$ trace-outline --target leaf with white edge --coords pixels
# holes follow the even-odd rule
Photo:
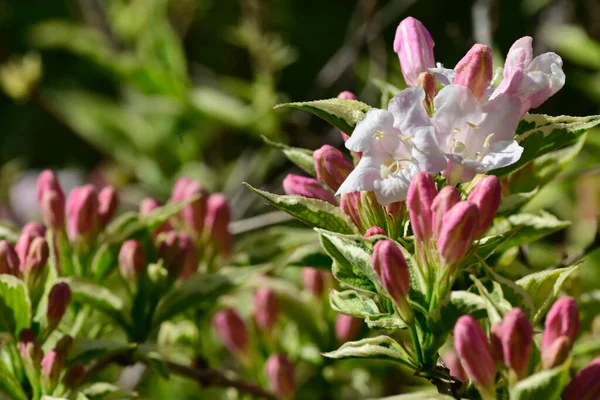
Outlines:
[[[487,275],[494,283],[494,292],[498,292],[498,296],[507,301],[514,307],[520,307],[526,315],[530,318],[534,316],[536,311],[533,299],[525,289],[513,281],[497,273],[485,263],[482,263],[482,267]]]
[[[364,339],[358,341],[348,342],[344,344],[338,349],[331,352],[323,353],[323,356],[336,359],[351,358],[367,358],[388,360],[400,363],[406,366],[417,369],[409,353],[398,343],[390,337],[382,335],[377,337]]]
[[[23,390],[19,381],[14,375],[14,373],[7,368],[4,362],[0,362],[0,399],[27,400],[28,397]]]
[[[353,223],[348,215],[344,213],[341,209],[327,202],[296,195],[278,195],[257,189],[246,183],[248,188],[264,198],[276,207],[286,212],[302,222],[312,227],[325,229],[345,234],[358,233],[357,227]]]
[[[481,296],[471,292],[463,291],[452,291],[448,302],[442,306],[440,314],[441,322],[443,324],[444,330],[448,331],[452,330],[457,320],[463,315],[470,315],[477,319],[485,317],[488,304],[486,300]]]
[[[558,296],[562,286],[568,277],[574,272],[578,270],[579,264],[570,267],[543,271],[531,274],[519,279],[516,283],[527,291],[533,300],[535,309],[534,323],[538,323],[545,315]]]
[[[330,305],[332,309],[340,313],[360,318],[365,318],[369,316],[379,316],[386,314],[381,312],[374,300],[367,296],[360,294],[354,290],[348,290],[341,292],[331,289],[329,295]]]
[[[315,244],[311,244],[300,247],[294,250],[288,255],[286,255],[286,265],[290,266],[305,267],[311,267],[330,271],[332,262],[330,257],[326,254],[320,244],[316,243]]]
[[[400,330],[408,329],[405,322],[401,320],[397,314],[385,314],[387,315],[373,316],[369,316],[365,318],[365,322],[370,329]]]
[[[556,368],[539,372],[520,381],[510,390],[510,400],[560,400],[562,392],[568,383],[570,378],[569,370],[571,361],[570,359]]]
[[[588,130],[600,124],[600,115],[583,117],[560,116],[554,117],[538,114],[528,114],[518,125],[515,138],[524,149],[523,153],[519,161],[509,166],[495,170],[491,173],[498,176],[503,176],[518,169],[530,161],[536,158],[570,144],[576,140]]]
[[[89,400],[102,400],[125,399],[137,398],[138,394],[134,392],[126,391],[112,384],[104,382],[95,382],[97,383],[92,383],[82,388],[81,391]]]
[[[401,395],[393,396],[382,398],[376,400],[454,400],[454,397],[449,396],[435,392],[417,392],[415,393],[410,393]]]
[[[106,340],[76,339],[72,348],[68,354],[68,361],[70,364],[79,363],[86,363],[95,359],[103,358],[117,354],[124,354],[136,348],[138,344],[132,343],[126,343]]]
[[[325,120],[335,127],[350,135],[358,122],[365,118],[366,114],[371,107],[366,104],[356,100],[350,100],[334,98],[334,99],[321,100],[306,102],[301,102],[280,104],[274,107],[275,109],[284,108],[295,108],[310,112]]]
[[[316,178],[316,172],[313,155],[313,151],[306,149],[295,147],[290,146],[280,143],[269,140],[267,137],[263,136],[263,140],[268,144],[274,147],[281,149],[282,151],[288,159],[297,166],[312,176]]]
[[[22,329],[28,328],[32,317],[31,302],[27,288],[24,282],[11,275],[3,274],[0,277],[0,332],[9,332],[18,337]]]
[[[471,280],[473,281],[480,295],[485,301],[488,318],[491,324],[493,324],[501,321],[503,316],[512,308],[512,305],[502,297],[502,291],[500,285],[496,282],[492,282],[493,288],[491,292],[487,289],[483,283],[473,275],[470,275]]]

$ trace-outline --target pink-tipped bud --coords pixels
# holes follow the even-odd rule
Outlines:
[[[65,212],[65,207],[64,198],[62,201],[56,192],[52,191],[48,191],[44,193],[40,203],[40,210],[45,224],[50,228],[54,230],[61,230],[64,228]]]
[[[387,235],[384,229],[378,226],[374,226],[370,228],[365,232],[364,237],[367,238],[378,235],[388,236]]]
[[[164,266],[167,270],[171,278],[176,278],[183,274],[184,279],[194,273],[197,266],[197,259],[195,253],[195,248],[189,234],[172,231],[167,233],[159,239],[158,256],[163,260]]]
[[[572,344],[571,340],[566,336],[561,336],[555,340],[549,347],[545,348],[541,355],[542,357],[542,364],[545,369],[550,369],[558,366],[564,363],[567,359],[571,350]]]
[[[161,206],[161,204],[158,200],[151,198],[147,198],[142,200],[139,206],[139,211],[141,215],[146,215],[150,213]],[[174,230],[170,223],[166,221],[153,231],[153,235],[157,235],[161,233],[165,233]]]
[[[229,230],[229,225],[231,218],[230,208],[226,196],[220,193],[209,195],[207,203],[206,224],[206,228],[210,235],[210,240],[215,246],[219,253],[225,256],[229,255],[231,253],[233,242],[232,236]]]
[[[406,82],[409,86],[416,86],[419,74],[435,67],[435,62],[433,50],[434,42],[424,25],[418,20],[412,17],[406,17],[399,25],[397,29],[393,46],[395,51],[398,55],[403,75]]]
[[[20,276],[19,265],[19,259],[17,254],[9,242],[5,240],[0,240],[0,274],[9,274],[15,276]]]
[[[271,388],[278,398],[288,399],[292,397],[295,390],[294,379],[295,367],[284,355],[271,355],[267,360],[265,364],[264,370],[269,382]]]
[[[40,344],[36,337],[35,333],[30,329],[25,329],[21,331],[19,337],[18,348],[22,359],[28,364],[37,366],[41,361],[43,356],[43,352]]]
[[[183,261],[183,269],[179,276],[182,279],[186,279],[196,273],[198,269],[198,259],[196,247],[190,235],[183,232],[179,234],[179,247],[182,255]]]
[[[264,287],[257,290],[254,295],[254,317],[258,327],[264,331],[271,332],[278,320],[279,316],[279,306],[276,294],[271,288]]]
[[[461,201],[460,193],[454,186],[446,186],[440,190],[440,191],[434,199],[431,206],[433,234],[435,238],[439,237],[439,233],[444,215],[455,205]]]
[[[420,73],[417,80],[417,86],[422,87],[424,90],[426,95],[423,104],[429,115],[432,115],[434,111],[434,106],[433,101],[436,96],[438,91],[437,86],[436,78],[430,71]]]
[[[37,196],[38,202],[41,202],[44,194],[49,191],[55,192],[64,205],[65,199],[64,193],[60,184],[55,174],[52,170],[45,170],[38,176],[37,183]]]
[[[460,381],[464,382],[468,380],[468,377],[460,360],[457,354],[454,350],[450,350],[445,353],[443,357],[444,362],[450,371],[450,375],[455,377],[459,379]]]
[[[454,342],[456,350],[460,357],[463,366],[468,376],[478,389],[484,394],[484,398],[495,398],[495,381],[496,367],[488,340],[483,330],[476,320],[470,316],[466,315],[459,318],[454,329]]]
[[[580,324],[579,319],[579,310],[576,301],[571,297],[562,297],[556,301],[550,310],[546,318],[544,331],[541,344],[541,351],[543,355],[559,337],[566,336],[573,344],[578,333]]]
[[[357,100],[357,96],[353,93],[349,91],[344,91],[338,94],[337,98],[347,100]]]
[[[596,400],[600,398],[600,357],[598,357],[580,371],[571,381],[562,394],[562,400]]]
[[[468,195],[468,201],[469,201],[477,206],[479,213],[479,223],[474,237],[479,237],[488,230],[494,218],[495,214],[499,207],[502,193],[502,186],[500,180],[495,176],[487,176],[479,182],[473,191]]]
[[[342,194],[340,198],[340,207],[351,219],[360,230],[364,229],[358,208],[361,200],[361,196],[360,192],[354,192],[352,193]]]
[[[338,314],[335,321],[335,333],[336,339],[340,342],[345,342],[350,341],[356,338],[359,333],[362,329],[363,325],[363,320],[343,314]]]
[[[376,243],[373,250],[372,263],[375,271],[382,285],[395,302],[399,305],[407,302],[410,285],[410,277],[406,261],[399,247],[392,240],[381,240]]]
[[[502,342],[503,332],[503,326],[502,321],[494,323],[490,330],[490,343],[492,354],[494,359],[498,365],[504,365],[504,355]]]
[[[70,336],[64,336],[57,343],[55,348],[45,354],[41,362],[41,373],[44,387],[47,392],[51,392],[56,386],[65,365],[66,356],[72,345],[73,341]]]
[[[333,204],[338,204],[333,194],[321,186],[320,182],[318,180],[311,178],[293,174],[289,174],[283,181],[283,186],[284,192],[288,195],[298,195],[310,198],[318,199]]]
[[[25,280],[29,283],[31,287],[36,285],[43,272],[45,266],[49,256],[49,248],[45,239],[41,237],[34,237],[30,245],[21,272]]]
[[[533,343],[533,326],[521,309],[515,308],[508,312],[504,317],[502,321],[502,336],[500,337],[502,345],[504,362],[506,366],[513,370],[518,379],[522,379],[526,376]]]
[[[481,44],[475,44],[459,62],[455,68],[456,74],[453,83],[468,87],[477,98],[481,99],[485,93],[493,77],[492,52],[491,47]]]
[[[302,278],[304,285],[305,289],[318,298],[322,297],[324,293],[327,277],[327,272],[314,268],[306,267],[302,269]]]
[[[213,318],[213,326],[218,336],[229,350],[233,353],[244,353],[248,344],[248,340],[246,326],[240,315],[232,308],[217,312]]]
[[[345,159],[341,151],[329,145],[325,145],[313,152],[314,163],[318,180],[326,184],[332,191],[337,191],[341,185],[352,171],[355,167],[350,162]]]
[[[141,275],[146,267],[146,260],[144,250],[141,244],[136,240],[131,239],[124,242],[120,250],[118,260],[119,258],[119,265],[122,276],[128,281],[132,281]]]
[[[48,302],[46,316],[50,330],[53,330],[60,323],[71,301],[71,291],[69,285],[61,281],[53,286],[48,296]]]
[[[173,189],[171,202],[179,202],[188,201],[196,197],[196,199],[179,212],[179,216],[187,230],[196,238],[202,234],[204,227],[205,218],[207,203],[207,192],[199,182],[186,177],[182,177],[177,180]]]
[[[432,232],[432,217],[431,206],[437,194],[437,190],[432,176],[425,172],[419,172],[412,180],[408,190],[406,203],[409,211],[411,226],[416,238],[422,242],[426,242],[431,238]]]
[[[452,265],[461,260],[466,253],[472,243],[479,220],[478,208],[473,204],[467,201],[461,201],[454,206],[444,215],[437,242],[437,247],[440,254],[441,258],[445,265]]]
[[[118,194],[114,187],[110,186],[105,186],[98,194],[98,218],[100,227],[106,226],[110,220],[114,217],[119,204]]]
[[[83,364],[78,363],[71,366],[66,372],[62,382],[65,386],[69,388],[73,388],[79,386],[83,381],[85,374],[85,368]]]
[[[19,259],[20,266],[21,272],[24,268],[24,267],[29,249],[34,238],[39,237],[45,237],[45,227],[37,222],[32,222],[25,225],[22,230],[21,234],[15,246],[15,251]]]
[[[403,201],[399,202],[395,202],[390,204],[386,206],[385,207],[386,214],[394,221],[396,222],[401,221],[403,220],[406,209],[406,203]]]
[[[66,208],[68,233],[71,240],[75,241],[89,238],[95,231],[98,220],[98,202],[96,190],[92,185],[85,185],[72,190],[68,197]]]

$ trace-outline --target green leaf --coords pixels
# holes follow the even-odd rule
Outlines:
[[[445,395],[434,392],[419,392],[415,393],[412,393],[382,398],[376,400],[453,400],[456,398],[449,396]]]
[[[377,337],[364,339],[358,341],[348,342],[344,344],[338,349],[331,352],[323,353],[323,356],[336,359],[349,358],[366,358],[387,360],[397,362],[409,367],[417,369],[407,351],[393,339],[387,336],[382,335]]]
[[[277,105],[275,109],[287,107],[299,109],[310,112],[327,121],[335,127],[348,134],[351,134],[357,123],[363,119],[370,108],[371,107],[366,104],[356,100],[347,100],[334,98],[336,99],[319,100],[308,102],[289,103]]]
[[[278,195],[257,189],[248,184],[245,184],[249,189],[263,197],[273,205],[312,227],[320,228],[330,230],[336,232],[349,234],[358,232],[356,227],[348,216],[340,208],[321,200],[312,199],[297,195]]]
[[[22,329],[28,328],[32,317],[31,302],[27,288],[24,282],[11,275],[3,274],[0,277],[0,332],[8,332],[13,333],[14,337],[18,337]]]
[[[0,362],[0,399],[4,399],[6,398],[16,400],[27,400],[28,397],[23,390],[19,381],[14,375],[12,371],[9,371],[4,362]],[[9,396],[5,397],[4,395]]]
[[[378,307],[374,300],[367,296],[360,294],[354,290],[348,290],[341,292],[331,289],[329,295],[330,305],[332,309],[340,313],[360,318],[365,318],[369,316],[378,316],[386,314],[381,312],[380,312]]]
[[[484,318],[488,305],[486,299],[477,294],[465,291],[452,291],[448,303],[441,307],[440,315],[444,330],[449,331],[453,329],[456,322],[462,315],[470,315],[477,319]]]
[[[86,363],[92,360],[111,356],[117,354],[124,354],[136,348],[138,344],[132,343],[127,343],[104,340],[79,339],[74,342],[72,349],[68,352],[68,360],[69,364],[80,363]]]
[[[110,400],[117,399],[134,398],[138,397],[138,393],[123,390],[116,386],[112,384],[104,382],[96,382],[88,385],[81,389],[81,393],[85,395],[89,400]]]
[[[292,251],[289,255],[285,255],[285,264],[289,266],[304,267],[312,267],[326,270],[330,270],[332,262],[330,257],[327,256],[320,244],[317,243],[313,244],[309,244],[298,248]]]
[[[558,296],[561,288],[566,279],[579,268],[578,264],[570,267],[543,271],[531,274],[519,279],[516,283],[527,291],[533,300],[535,309],[534,323],[538,323],[545,315]]]
[[[309,174],[314,177],[316,177],[316,171],[314,163],[313,155],[313,151],[306,149],[301,148],[293,147],[280,143],[275,142],[268,139],[267,137],[263,136],[263,140],[268,144],[274,147],[281,149],[285,155],[290,161]]]
[[[517,383],[510,392],[510,400],[560,400],[562,391],[570,380],[569,368],[572,360],[569,360],[562,365],[555,368],[537,373]]]

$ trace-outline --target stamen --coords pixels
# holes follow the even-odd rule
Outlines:
[[[477,125],[467,121],[466,123],[472,128],[475,129],[479,129],[481,128]]]

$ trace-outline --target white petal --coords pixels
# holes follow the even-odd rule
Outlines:
[[[431,127],[420,127],[411,130],[413,148],[411,154],[412,158],[416,161],[419,166],[420,170],[432,173],[436,173],[442,171],[446,166],[446,160],[443,153],[440,149],[435,133],[435,128]]]
[[[354,169],[342,184],[338,190],[336,195],[361,191],[369,191],[374,190],[376,180],[381,179],[380,167],[381,163],[368,154],[363,154],[362,158]]]
[[[442,144],[446,137],[452,134],[454,128],[465,124],[465,121],[478,124],[483,117],[480,103],[468,87],[453,84],[442,89],[434,99],[435,112],[433,118],[433,120],[440,130],[441,137],[437,138]]]
[[[513,138],[521,116],[521,102],[519,98],[515,96],[508,96],[503,94],[486,103],[483,107],[483,110],[486,115],[480,126],[480,130],[485,137],[482,137],[483,141],[489,134],[494,133],[491,139],[491,143],[503,141],[512,140]]]
[[[425,91],[419,87],[411,87],[402,91],[391,99],[389,103],[388,110],[394,115],[394,127],[398,129],[405,135],[407,129],[418,126],[426,126],[431,125],[430,119],[422,103],[425,99]]]
[[[476,169],[477,173],[480,173],[504,167],[516,163],[521,157],[524,149],[514,140],[511,141],[505,141],[492,144],[491,148],[489,153],[483,157],[479,164],[480,164]]]
[[[412,179],[419,171],[418,165],[410,164],[397,173],[385,179],[375,182],[375,192],[377,200],[382,206],[386,206],[394,202],[403,201],[405,200],[410,183]]]
[[[504,67],[504,78],[512,76],[517,69],[525,69],[531,62],[533,57],[532,38],[528,36],[525,36],[515,41],[509,50]]]
[[[386,110],[378,109],[370,109],[364,119],[357,124],[350,138],[346,141],[345,146],[350,150],[360,152],[368,151],[372,145],[373,140],[373,135],[378,131],[384,132],[389,131],[394,131],[393,126],[394,118],[392,114]]]
[[[442,86],[447,86],[453,83],[456,73],[453,69],[444,68],[440,66],[441,67],[435,68],[430,68],[429,71],[434,74],[435,77]]]

